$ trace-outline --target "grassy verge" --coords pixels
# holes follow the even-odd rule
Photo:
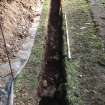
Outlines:
[[[46,28],[47,23],[48,19],[48,14],[49,0],[45,0],[44,3],[42,14],[42,15],[39,27],[37,31],[37,36],[36,36],[34,45],[32,51],[31,55],[28,62],[25,67],[21,74],[18,76],[15,82],[15,97],[14,104],[17,105],[32,105],[36,104],[34,102],[35,96],[34,98],[35,92],[35,90],[38,84],[38,79],[39,73],[41,69],[42,61],[44,50],[43,45],[44,47],[44,40]]]
[[[103,45],[101,41],[97,36],[96,34],[96,30],[94,26],[94,24],[91,17],[89,4],[84,0],[67,0],[65,1],[64,2],[63,11],[67,13],[68,26],[70,41],[71,48],[72,58],[71,60],[65,59],[67,74],[67,78],[68,82],[67,87],[68,98],[71,105],[83,105],[86,103],[88,103],[88,92],[92,90],[93,89],[89,88],[93,86],[91,81],[92,75],[97,75],[97,73],[95,70],[96,69],[95,67],[93,72],[93,67],[99,58],[101,56],[102,52]],[[67,52],[67,47],[64,49],[66,49],[65,52]],[[66,42],[65,45],[66,46],[67,46]],[[68,54],[66,53],[65,53],[66,55]],[[89,70],[90,68],[90,72]],[[95,83],[95,80],[94,81]]]
[[[64,46],[65,50],[65,54],[66,56],[65,61],[67,76],[67,83],[68,81],[67,86],[67,97],[69,101],[70,105],[83,105],[83,101],[81,96],[80,95],[80,91],[78,85],[79,85],[78,76],[78,72],[79,60],[72,59],[68,60],[67,53],[68,55],[67,51],[67,47],[66,36],[64,37],[64,41],[65,47]],[[77,17],[72,16],[72,12],[74,12],[79,9],[78,5],[79,5],[77,0],[70,0],[72,1],[66,0],[65,2],[64,0],[63,8],[63,12],[66,13],[67,17],[68,25],[69,36],[70,40],[71,50],[72,53],[72,44],[74,43],[74,39],[72,38],[73,36],[73,32],[75,31],[71,30],[71,26],[73,29],[73,25],[77,23],[73,23],[74,21],[72,19]],[[64,20],[64,26],[65,28],[65,18]],[[86,6],[86,8],[87,9],[87,5],[83,5]],[[65,33],[66,31],[66,30],[64,27]],[[81,8],[85,8],[85,7],[81,7]],[[73,53],[72,56],[73,58]],[[64,34],[66,35],[66,33]]]

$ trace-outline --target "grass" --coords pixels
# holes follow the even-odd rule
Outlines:
[[[92,65],[91,63],[97,62],[99,56],[102,54],[101,51],[103,47],[103,44],[96,34],[96,29],[94,28],[94,24],[92,20],[90,12],[90,8],[88,4],[85,0],[66,0],[65,2],[64,0],[63,11],[64,12],[68,13],[67,14],[68,25],[71,49],[72,57],[72,59],[68,60],[67,55],[67,50],[66,37],[64,37],[65,45],[65,56],[66,54],[65,60],[67,75],[67,82],[68,80],[67,87],[67,97],[70,103],[70,105],[84,105],[85,99],[86,98],[84,90],[86,90],[87,89],[82,86],[81,87],[80,81],[85,80],[86,80],[86,78],[81,76],[84,75],[81,73],[86,73],[88,74],[84,74],[88,77],[92,77],[90,73],[89,75],[89,72],[94,74],[95,77],[95,71],[91,66]],[[46,29],[48,18],[48,4],[49,0],[45,0],[43,11],[40,24],[35,41],[33,48],[32,53],[28,62],[25,68],[22,72],[17,78],[15,84],[15,95],[16,93],[15,99],[16,105],[27,105],[27,103],[31,103],[31,104],[28,105],[34,105],[30,102],[34,102],[33,96],[35,92],[35,90],[38,84],[38,79],[39,73],[41,69],[42,62],[44,50],[43,51],[44,42],[44,38],[46,33]],[[87,66],[90,66],[90,69],[94,70],[93,71],[89,71],[88,73]],[[83,70],[82,72],[81,64],[85,69],[85,71]],[[105,53],[101,56],[105,57]],[[91,86],[90,81],[89,84],[89,86]],[[65,28],[65,24],[64,22],[64,26]]]
[[[90,12],[90,7],[86,0],[67,0],[65,2],[64,0],[63,11],[67,13],[68,26],[70,41],[72,57],[72,59],[68,60],[66,57],[65,59],[67,74],[67,81],[68,79],[67,88],[68,98],[71,105],[84,105],[85,101],[85,99],[84,95],[83,90],[80,89],[84,87],[79,86],[81,85],[80,82],[83,81],[79,78],[86,79],[82,77],[82,72],[80,72],[81,67],[79,66],[81,65],[85,65],[85,62],[90,64],[90,69],[91,67],[91,62],[96,62],[98,58],[102,53],[101,51],[103,47],[103,43],[101,41],[97,36],[96,34],[96,30],[94,26],[94,25]],[[65,55],[67,55],[67,49],[66,38],[65,41]],[[80,62],[83,60],[85,61],[84,64]]]
[[[70,105],[77,105],[77,104],[81,105],[82,101],[81,103],[81,98],[77,96],[79,96],[78,85],[77,75],[76,66],[75,62],[70,61],[66,60],[66,64],[67,76],[68,74],[67,79],[68,83],[67,84],[67,91],[68,95],[67,95]]]
[[[45,42],[44,38],[46,33],[46,29],[48,18],[48,13],[49,1],[47,0],[45,0],[44,3],[40,24],[37,31],[37,36],[36,36],[34,45],[32,51],[31,55],[28,62],[25,67],[21,74],[18,76],[15,82],[15,105],[27,105],[29,102],[30,104],[28,105],[33,105],[34,104],[33,97],[34,99],[33,95],[35,94],[35,89],[37,88],[38,84],[38,79],[39,73],[41,69],[42,62],[44,50],[44,42]]]

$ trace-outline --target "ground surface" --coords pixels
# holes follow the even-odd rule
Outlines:
[[[76,104],[83,105],[105,105],[105,99],[104,101],[105,93],[105,65],[104,67],[105,59],[105,54],[104,50],[103,37],[100,38],[99,33],[98,34],[100,25],[99,23],[97,29],[92,18],[91,9],[88,2],[84,0],[69,0],[65,2],[65,11],[67,12],[69,31],[69,33],[71,41],[71,46],[72,60],[68,63],[67,61],[67,67],[71,68],[69,72],[68,70],[69,75],[68,77],[69,87],[69,91],[68,95],[72,105],[78,105]],[[100,11],[99,11],[95,8],[95,13],[97,10],[100,14]],[[89,0],[93,3],[96,1]],[[103,6],[102,3],[97,5]],[[97,3],[101,2],[103,1],[99,1]],[[77,99],[79,98],[80,100]]]
[[[14,105],[35,105],[36,101],[35,99],[36,89],[38,85],[39,72],[40,72],[42,64],[43,53],[44,39],[46,32],[46,28],[47,24],[46,24],[48,20],[48,10],[49,4],[48,0],[45,0],[43,9],[42,14],[41,20],[40,23],[37,34],[34,45],[32,51],[32,53],[28,62],[22,73],[17,78],[15,82],[15,94]]]
[[[87,2],[87,0],[66,0],[65,2],[64,0],[63,12],[67,13],[68,26],[69,30],[70,40],[72,59],[68,61],[66,50],[67,52],[66,43],[66,38],[64,38],[65,40],[65,61],[67,73],[67,81],[68,79],[67,88],[68,97],[70,104],[71,105],[105,105],[105,99],[104,101],[105,93],[105,61],[104,40],[104,36],[102,35],[103,36],[100,35],[102,31],[99,27],[100,27],[100,21],[98,21],[98,28],[97,26],[97,22],[93,21],[94,16],[92,12],[92,7],[90,6],[90,2]],[[15,105],[34,105],[35,103],[35,98],[36,90],[35,92],[38,83],[37,78],[41,69],[41,63],[43,58],[43,54],[44,34],[43,34],[45,29],[46,30],[45,26],[47,25],[46,23],[48,16],[47,12],[48,8],[48,0],[45,0],[44,8],[40,25],[35,42],[30,59],[22,73],[17,79],[15,83],[15,102],[14,100]],[[105,5],[103,0],[97,0],[99,6],[103,8],[104,8]],[[94,3],[95,0],[89,0],[93,3]],[[96,10],[97,12],[97,8],[95,8]]]
[[[33,22],[33,18],[38,14],[35,14],[35,7],[38,1],[39,0],[29,0],[31,1],[25,0],[0,0],[0,24],[2,24],[2,28],[5,36],[6,41],[9,54],[10,58],[14,58],[16,57],[16,53],[21,49],[21,46],[25,38],[30,35],[28,31],[29,27],[31,26],[31,22]],[[0,64],[3,63],[7,62],[8,61],[6,56],[6,52],[4,46],[3,39],[1,33],[1,29],[0,32]]]
[[[66,89],[66,85],[65,85],[67,81],[66,80],[66,74],[64,62],[64,51],[63,46],[64,48],[63,39],[63,23],[63,15],[61,9],[61,0],[51,0],[51,2],[49,16],[48,24],[47,31],[48,29],[47,33],[45,43],[44,57],[42,69],[41,68],[42,73],[41,80],[40,80],[37,92],[38,92],[38,96],[42,99],[39,101],[39,105],[68,105],[67,97],[66,96],[67,94]]]

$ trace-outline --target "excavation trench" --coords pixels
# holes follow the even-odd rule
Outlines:
[[[49,15],[48,28],[47,35],[45,39],[46,39],[45,47],[44,62],[42,70],[42,74],[41,79],[39,83],[38,91],[38,95],[41,99],[39,103],[39,105],[67,105],[68,103],[67,99],[66,98],[66,88],[65,83],[67,82],[66,79],[66,74],[64,62],[63,49],[63,23],[62,13],[61,4],[61,0],[51,0],[50,12]]]

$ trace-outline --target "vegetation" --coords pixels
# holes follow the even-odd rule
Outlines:
[[[47,0],[45,0],[42,13],[41,19],[39,27],[37,31],[37,35],[36,36],[34,45],[32,51],[32,53],[26,66],[20,75],[16,78],[15,85],[15,105],[27,105],[27,103],[30,103],[30,105],[33,105],[35,100],[34,94],[35,96],[35,90],[38,85],[38,78],[40,70],[41,70],[42,62],[44,47],[44,39],[46,32],[46,27],[48,19],[48,13],[49,1]]]
[[[70,105],[82,105],[87,104],[92,105],[90,104],[99,105],[104,105],[104,104],[100,102],[105,102],[103,96],[102,98],[104,87],[104,77],[103,73],[105,73],[104,71],[105,61],[105,55],[103,52],[103,48],[104,46],[101,40],[97,34],[97,30],[94,24],[90,11],[90,7],[86,0],[68,0],[64,1],[63,9],[63,13],[67,13],[68,26],[70,41],[72,57],[72,59],[68,59],[67,50],[66,36],[64,36],[64,45],[65,61],[67,77],[67,85],[66,83],[67,89],[67,97],[69,101]],[[44,49],[43,47],[45,42],[44,38],[45,38],[48,15],[49,0],[45,0],[43,11],[40,24],[35,41],[33,48],[32,53],[28,62],[24,70],[23,71],[16,80],[15,83],[15,95],[16,93],[15,101],[16,105],[24,103],[23,105],[28,105],[25,103],[31,103],[33,105],[35,96],[35,90],[38,84],[38,80],[39,72],[40,72],[43,58]],[[66,32],[65,25],[65,20],[63,17],[64,23],[64,29]],[[101,80],[102,84],[99,84]],[[100,76],[103,75],[103,78]],[[98,100],[100,99],[101,101]]]

